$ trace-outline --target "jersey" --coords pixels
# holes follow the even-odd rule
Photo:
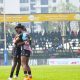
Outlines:
[[[26,44],[22,45],[22,49],[23,49],[27,50],[32,51],[30,46],[30,42],[29,39],[30,41],[29,37],[29,33],[28,33],[24,31],[24,32],[21,33],[20,38],[21,40],[25,42],[25,43]]]
[[[12,55],[15,56],[20,56],[21,54],[21,46],[17,46],[17,44],[14,44],[14,42],[16,38],[17,37],[13,38],[13,44]]]

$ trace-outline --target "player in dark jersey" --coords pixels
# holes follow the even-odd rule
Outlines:
[[[15,27],[15,29],[17,33],[17,34],[13,40],[13,48],[12,52],[13,58],[13,64],[11,69],[10,78],[9,76],[8,80],[12,80],[14,71],[16,67],[16,71],[15,78],[19,77],[18,76],[21,64],[21,46],[17,46],[17,42],[15,45],[15,41],[16,39],[19,35],[21,33],[19,29],[19,25]]]

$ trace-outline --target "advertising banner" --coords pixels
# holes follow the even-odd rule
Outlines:
[[[26,14],[28,15],[22,14],[24,15],[20,14],[13,14],[15,15],[7,14],[6,13],[5,18],[4,17],[4,15],[0,15],[0,22],[4,22],[4,20],[4,18],[7,23],[8,22],[32,22],[32,21],[36,22],[49,21],[69,21],[80,20],[80,14],[70,13],[66,14],[68,13],[60,13],[50,14],[46,13],[48,14],[34,14],[30,15]]]
[[[61,59],[48,59],[47,62],[49,65],[80,65],[80,58],[65,58]]]

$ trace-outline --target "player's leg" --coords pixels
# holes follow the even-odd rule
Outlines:
[[[30,51],[24,50],[22,55],[21,58],[21,63],[24,71],[25,79],[23,80],[27,80],[28,78],[28,80],[32,80],[31,70],[28,64],[30,55]]]
[[[18,61],[16,68],[16,73],[15,78],[17,78],[19,74],[21,63],[21,56],[18,56],[17,59],[17,63]]]
[[[29,80],[32,80],[32,76],[30,66],[28,65],[29,61],[29,57],[26,57],[26,63],[28,76]]]
[[[11,79],[13,76],[14,71],[17,64],[17,58],[15,57],[13,57],[13,64],[11,70],[10,76],[9,80],[11,80]]]
[[[29,64],[28,65],[30,56],[30,51],[28,49],[26,52],[27,56],[26,57],[26,63],[28,74],[29,78],[32,78],[31,70]]]
[[[25,77],[27,75],[27,71],[26,60],[26,56],[21,56],[21,64],[23,68],[24,73]]]

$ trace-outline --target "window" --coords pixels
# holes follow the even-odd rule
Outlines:
[[[80,12],[80,8],[79,6],[79,10]]]
[[[53,0],[54,4],[56,1],[57,0]]]
[[[53,11],[56,11],[56,7],[53,7]]]
[[[3,0],[0,0],[0,3],[3,3]]]
[[[69,2],[69,0],[66,0],[66,2]]]
[[[0,9],[0,13],[3,12],[3,8],[1,6]]]
[[[31,2],[35,2],[35,0],[31,0]]]
[[[30,9],[27,7],[22,7],[21,6],[20,11],[28,11]]]
[[[41,9],[41,13],[48,13],[48,7],[42,7]]]
[[[35,11],[31,11],[31,14],[35,14],[36,12]]]
[[[28,0],[20,0],[20,3],[28,3]]]
[[[48,5],[48,0],[41,0],[41,5]]]
[[[31,10],[35,10],[34,4],[31,4]]]

